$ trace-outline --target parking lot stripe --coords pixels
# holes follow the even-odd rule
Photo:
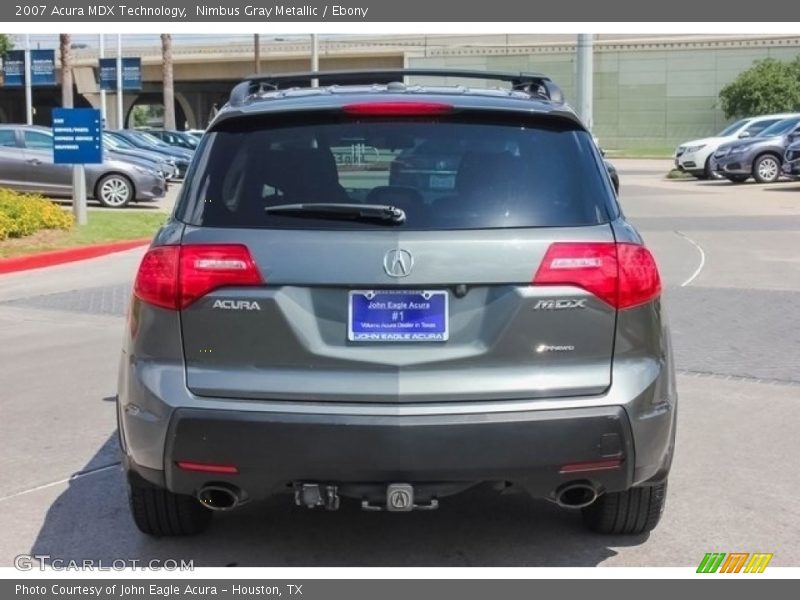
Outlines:
[[[77,480],[92,475],[100,473],[113,468],[118,468],[121,462],[115,462],[115,463],[87,471],[82,471],[67,478],[44,484],[20,491],[7,496],[0,497],[0,502],[8,500],[34,492]]]
[[[696,247],[700,254],[700,262],[697,268],[690,277],[680,284],[680,287],[685,287],[691,283],[700,273],[704,267],[706,259],[704,250],[697,242],[681,232],[676,230],[674,233],[683,238]]]

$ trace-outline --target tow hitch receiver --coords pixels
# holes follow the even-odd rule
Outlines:
[[[314,483],[296,483],[294,487],[296,505],[312,509],[323,505],[326,510],[333,511],[338,510],[340,503],[337,486],[333,485],[322,485]]]
[[[414,510],[433,510],[438,508],[438,500],[434,498],[427,504],[415,504],[414,489],[412,485],[403,483],[394,483],[387,486],[386,495],[386,505],[372,504],[366,499],[362,500],[362,509],[371,511],[408,512]]]

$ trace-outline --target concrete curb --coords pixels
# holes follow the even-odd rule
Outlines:
[[[116,252],[122,251],[149,244],[152,238],[141,239],[89,245],[44,252],[3,259],[0,259],[0,274],[36,269],[93,258]]]

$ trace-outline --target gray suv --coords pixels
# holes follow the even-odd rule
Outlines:
[[[300,507],[336,510],[342,501],[359,503],[364,510],[401,512],[446,507],[447,497],[483,482],[501,491],[511,486],[581,512],[587,528],[602,533],[639,534],[654,529],[662,513],[674,444],[677,399],[669,337],[661,306],[661,283],[654,259],[621,211],[603,160],[589,133],[549,79],[540,75],[414,69],[364,72],[322,72],[253,78],[238,85],[202,140],[170,222],[158,232],[136,275],[119,376],[118,419],[133,518],[140,530],[151,535],[193,534],[206,528],[213,514],[284,492]],[[403,84],[404,77],[494,78],[511,85],[505,90]],[[321,87],[308,87],[312,75]]]
[[[768,127],[752,138],[722,144],[714,153],[711,162],[713,172],[735,183],[743,183],[752,176],[758,183],[773,183],[781,177],[784,154],[789,145],[800,138],[800,114],[780,121]]]

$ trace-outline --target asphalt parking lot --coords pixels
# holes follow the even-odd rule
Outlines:
[[[218,516],[210,531],[197,539],[149,539],[139,534],[129,517],[116,443],[114,401],[117,362],[129,287],[142,249],[43,270],[0,276],[0,395],[4,412],[0,427],[4,451],[0,456],[0,565],[11,565],[15,555],[35,553],[63,559],[190,558],[199,566],[697,566],[706,552],[773,552],[772,566],[799,566],[800,479],[796,478],[800,414],[800,182],[766,185],[663,180],[668,161],[618,160],[623,208],[653,249],[661,268],[679,375],[680,408],[677,448],[664,520],[650,536],[608,537],[584,532],[578,514],[519,494],[499,495],[483,487],[443,501],[439,512],[401,514],[363,513],[350,503],[334,514],[295,508],[287,496]],[[169,199],[149,209],[168,208]]]

